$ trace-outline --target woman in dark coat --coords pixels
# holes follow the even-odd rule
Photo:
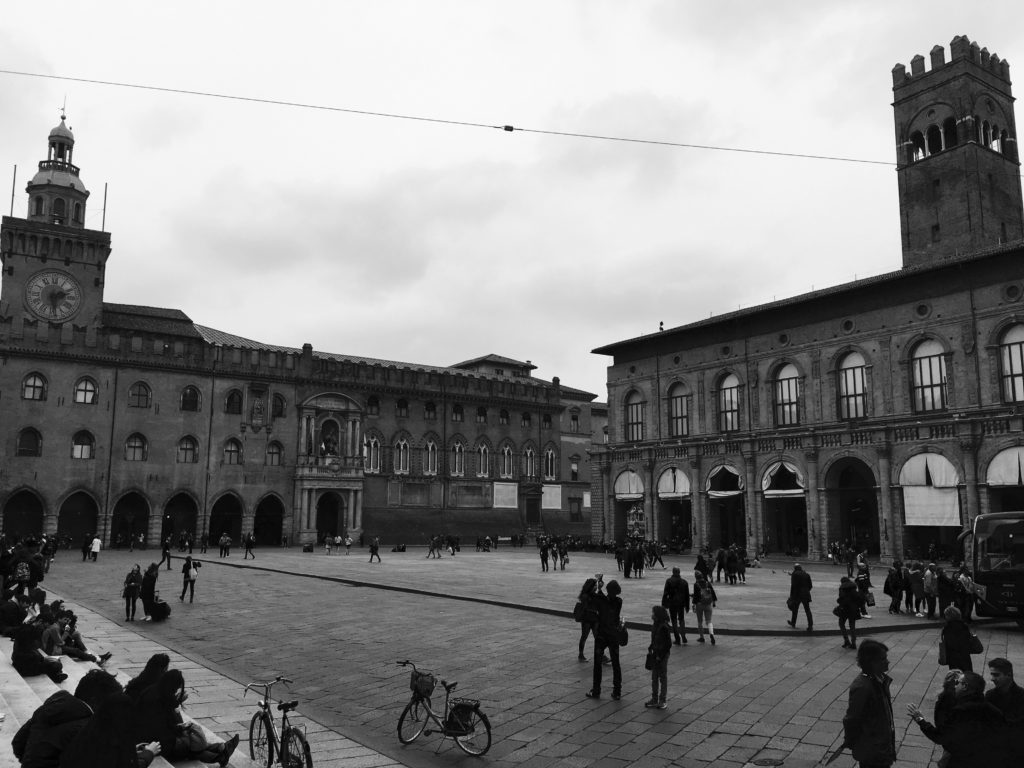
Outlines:
[[[115,694],[106,700],[69,745],[61,753],[60,768],[146,768],[162,748],[158,742],[135,745],[131,726],[134,704],[130,698],[123,694]]]
[[[135,564],[126,577],[124,583],[123,595],[125,599],[125,603],[126,621],[133,621],[135,617],[137,603],[141,590],[143,577],[141,572],[141,568],[139,564]]]
[[[644,704],[646,708],[666,709],[667,685],[667,667],[672,645],[672,639],[669,627],[669,613],[663,606],[657,605],[652,607],[652,617],[651,642],[648,650],[653,656],[653,665],[651,670],[652,680],[652,698]]]
[[[954,606],[949,606],[944,613],[946,621],[941,632],[940,642],[944,647],[945,663],[949,669],[957,669],[967,672],[973,672],[970,648],[971,632],[962,619],[962,615],[959,609]]]
[[[847,577],[842,577],[837,602],[836,614],[838,618],[839,627],[844,639],[843,648],[856,649],[856,622],[860,618],[863,605],[863,598],[854,581]],[[850,630],[847,634],[847,624]]]
[[[182,591],[179,600],[183,602],[186,591],[189,591],[190,604],[194,599],[194,590],[198,569],[203,565],[197,560],[193,560],[191,556],[187,556],[182,567],[183,583]]]
[[[150,621],[152,608],[155,601],[156,582],[159,574],[159,565],[156,563],[151,563],[142,578],[140,594],[142,600],[144,613],[145,615],[143,621]]]
[[[578,659],[582,662],[586,662],[585,649],[586,642],[592,632],[596,635],[596,624],[598,616],[596,607],[592,604],[593,596],[597,593],[598,583],[596,578],[590,578],[585,581],[578,598],[583,608],[582,618],[580,622],[581,630],[578,648]]]
[[[143,691],[155,683],[169,669],[169,658],[167,654],[158,653],[151,656],[143,670],[138,676],[129,681],[125,687],[124,692],[133,702],[137,702]]]

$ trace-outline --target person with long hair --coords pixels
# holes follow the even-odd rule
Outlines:
[[[698,624],[698,643],[704,643],[705,624],[706,626],[711,644],[715,646],[716,642],[712,620],[713,612],[713,607],[717,605],[717,595],[708,576],[697,571],[692,595],[692,605]]]
[[[586,662],[585,650],[586,642],[593,632],[596,644],[596,635],[598,615],[597,609],[592,600],[598,589],[598,579],[589,577],[584,583],[579,595],[578,599],[582,606],[582,617],[580,622],[581,632],[578,645],[578,661]]]
[[[198,576],[198,570],[202,565],[200,561],[194,560],[191,556],[187,556],[182,567],[183,585],[179,600],[183,602],[187,590],[189,593],[189,600],[191,604],[194,599],[194,592],[196,580]]]
[[[59,768],[146,768],[161,751],[161,744],[155,741],[143,744],[135,744],[131,727],[134,704],[130,698],[123,694],[116,694],[106,700],[61,754]]]
[[[164,653],[157,653],[150,657],[141,673],[130,681],[125,687],[124,692],[135,703],[146,688],[156,683],[159,679],[169,668],[170,661],[168,655]]]
[[[143,605],[143,610],[145,615],[143,621],[151,621],[152,618],[151,613],[155,600],[156,584],[159,573],[159,563],[152,563],[147,568],[142,578],[140,593]]]
[[[136,563],[125,578],[123,586],[123,596],[125,600],[125,605],[126,621],[134,621],[135,619],[137,602],[140,595],[143,579],[140,565]]]
[[[660,605],[654,605],[652,609],[651,617],[652,621],[651,640],[648,651],[652,661],[651,672],[652,698],[644,704],[646,708],[666,709],[668,660],[671,652],[672,640],[669,624],[670,617],[667,609]]]
[[[956,669],[965,672],[973,672],[973,667],[970,648],[971,640],[971,631],[964,622],[960,610],[954,606],[948,606],[943,615],[946,620],[940,634],[940,642],[942,653],[939,663],[945,665],[950,669]]]
[[[842,648],[857,649],[856,637],[856,622],[861,616],[863,598],[854,581],[847,577],[842,577],[837,600],[837,605],[834,612],[838,619],[838,624],[844,640]]]

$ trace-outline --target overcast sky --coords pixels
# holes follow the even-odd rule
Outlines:
[[[113,234],[104,299],[113,302],[179,308],[197,323],[272,344],[436,365],[493,353],[534,362],[537,375],[605,396],[607,358],[589,353],[595,347],[745,307],[901,267],[895,166],[787,158],[504,131],[0,74],[0,168],[6,181],[18,165],[14,215],[27,215],[25,190],[64,102],[76,140],[74,159],[91,194],[87,227],[101,229],[104,185],[109,185],[105,228]],[[783,2],[703,0],[334,1],[58,2],[5,4],[0,22],[0,69],[494,125],[894,162],[891,69],[964,34],[1010,62],[1012,76],[1024,71],[1024,6],[1017,2]]]

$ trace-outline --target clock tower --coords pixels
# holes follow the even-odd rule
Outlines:
[[[83,334],[87,343],[94,343],[101,320],[105,264],[110,252],[110,234],[85,228],[86,205],[90,193],[80,179],[78,167],[72,163],[75,139],[62,114],[60,124],[49,132],[47,159],[39,162],[38,171],[25,188],[29,198],[27,216],[22,218],[4,216],[0,225],[0,264],[2,271],[0,290],[0,337],[15,342],[49,342],[54,332],[60,344],[73,344],[76,333]]]

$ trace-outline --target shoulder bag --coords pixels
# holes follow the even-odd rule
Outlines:
[[[984,652],[984,647],[977,635],[972,632],[970,633],[969,648],[970,654],[980,654]]]
[[[623,623],[621,621],[616,630],[616,636],[618,643],[618,645],[624,647],[628,645],[629,636],[627,626]]]

